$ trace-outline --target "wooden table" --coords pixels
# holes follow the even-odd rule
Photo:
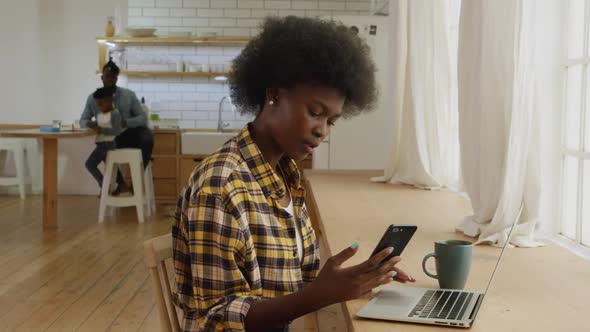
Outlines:
[[[308,207],[319,228],[324,247],[323,260],[358,241],[360,251],[344,265],[358,264],[368,257],[387,226],[392,223],[418,225],[418,230],[402,256],[400,267],[417,279],[416,287],[438,287],[437,282],[423,274],[421,266],[422,257],[433,251],[433,242],[438,239],[469,239],[454,232],[454,227],[466,216],[472,213],[469,203],[465,198],[448,191],[428,191],[415,189],[408,186],[372,183],[368,181],[371,176],[379,175],[379,172],[343,171],[305,171],[306,185],[308,192]],[[513,248],[507,250],[487,296],[470,331],[590,331],[590,322],[587,318],[590,295],[590,263],[559,246],[550,244],[540,248]],[[444,327],[361,319],[355,317],[355,313],[370,299],[370,295],[364,298],[342,303],[342,309],[349,331],[371,332],[376,331],[451,331]],[[475,246],[468,285],[469,289],[484,290],[501,250],[490,246]]]
[[[12,130],[0,131],[0,137],[23,138],[34,138],[43,140],[43,226],[46,228],[53,228],[57,227],[57,168],[58,146],[58,139],[63,138],[76,138],[96,135],[93,131],[87,130],[52,132],[42,132],[38,129],[25,129],[23,130]]]

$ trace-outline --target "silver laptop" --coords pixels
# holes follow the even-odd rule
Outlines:
[[[374,298],[357,312],[357,317],[385,320],[468,328],[472,325],[492,282],[512,233],[522,211],[522,207],[511,227],[506,241],[484,292],[464,290],[429,288],[423,288],[385,285]]]

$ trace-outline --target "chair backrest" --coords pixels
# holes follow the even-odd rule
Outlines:
[[[162,331],[175,332],[180,330],[179,322],[174,305],[172,301],[172,294],[165,261],[172,258],[173,254],[172,245],[172,238],[171,233],[145,241],[144,248],[145,262],[151,274],[152,285],[154,290],[155,298],[158,309],[159,318]],[[160,277],[162,272],[163,278]]]

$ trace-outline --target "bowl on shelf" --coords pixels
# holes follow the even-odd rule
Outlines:
[[[131,37],[153,37],[156,30],[155,28],[127,28],[126,30],[128,35]]]

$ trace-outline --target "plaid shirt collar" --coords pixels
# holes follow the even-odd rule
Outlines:
[[[240,132],[237,137],[238,146],[241,154],[263,191],[266,197],[270,197],[274,199],[282,199],[285,195],[285,188],[283,183],[277,173],[264,158],[261,152],[251,136],[249,122]],[[279,165],[285,174],[291,188],[302,190],[301,177],[297,167],[295,161],[285,156],[279,161]]]

